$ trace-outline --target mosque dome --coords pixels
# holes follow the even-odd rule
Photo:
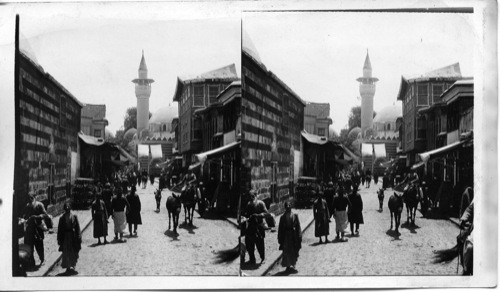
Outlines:
[[[172,105],[168,105],[170,106],[160,108],[155,112],[152,115],[149,121],[150,124],[158,124],[171,123],[173,118],[177,117],[178,115],[178,110],[177,106]]]
[[[124,139],[130,140],[133,139],[137,132],[138,131],[134,128],[131,128],[127,130],[124,134]]]
[[[379,111],[377,111],[377,113],[373,121],[375,123],[388,123],[395,122],[397,118],[402,116],[402,106],[397,104],[393,104],[393,105],[385,107]]]

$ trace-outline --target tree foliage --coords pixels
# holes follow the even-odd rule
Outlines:
[[[137,124],[137,107],[131,107],[127,109],[126,112],[124,119],[124,125],[125,133],[128,129],[132,128],[136,128]],[[152,114],[150,111],[149,113],[149,118],[153,117],[152,116]]]
[[[361,106],[354,106],[356,107],[352,107],[350,111],[348,123],[348,127],[349,131],[356,127],[361,127]],[[376,116],[376,112],[374,110],[373,115],[374,118]]]

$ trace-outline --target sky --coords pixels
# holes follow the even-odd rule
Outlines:
[[[359,13],[337,12],[243,12],[243,29],[253,43],[263,63],[303,99],[312,102],[330,102],[330,115],[333,121],[333,129],[338,133],[347,125],[349,112],[352,107],[361,104],[357,78],[362,76],[365,58],[368,49],[374,76],[379,78],[374,98],[374,111],[378,111],[384,107],[395,103],[401,105],[396,100],[402,76],[411,76],[420,75],[432,70],[459,62],[463,76],[474,76],[474,42],[478,42],[471,15],[442,13]]]
[[[153,4],[135,7],[130,4],[119,9],[120,3],[108,5],[80,5],[80,9],[73,9],[71,5],[57,6],[59,13],[49,13],[51,5],[38,6],[28,5],[20,12],[20,30],[25,40],[20,43],[25,50],[29,50],[40,65],[76,97],[81,103],[106,104],[106,116],[109,122],[108,128],[113,134],[122,126],[126,109],[137,105],[132,79],[138,78],[138,70],[143,49],[148,70],[148,77],[154,79],[150,101],[150,112],[154,114],[158,108],[169,106],[178,107],[172,100],[178,76],[196,75],[234,63],[240,77],[240,66],[241,18],[228,15],[196,12],[189,14],[189,10],[174,15],[166,11],[156,14],[158,10],[165,8]],[[0,53],[5,51],[14,43],[14,36],[10,39],[2,39],[0,43]],[[0,24],[0,30],[8,26],[13,29],[14,18],[9,18],[9,23],[4,19]],[[42,8],[41,13],[34,13],[37,8]],[[14,51],[6,51],[13,55]],[[117,15],[116,10],[122,13]]]

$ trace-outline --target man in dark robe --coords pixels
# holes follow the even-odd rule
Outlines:
[[[363,208],[363,202],[361,197],[359,193],[358,194],[358,189],[355,185],[351,194],[348,198],[351,204],[349,208],[348,215],[348,219],[350,223],[350,225],[351,235],[355,235],[353,234],[359,235],[359,224],[364,224],[363,216],[362,212]],[[354,230],[354,226],[356,227],[355,232]]]
[[[313,204],[313,212],[315,223],[315,237],[319,237],[319,244],[323,243],[321,236],[325,236],[325,243],[328,243],[329,227],[329,217],[330,217],[326,201],[322,197],[321,193],[319,193],[317,198]]]
[[[301,248],[301,243],[302,239],[300,222],[297,214],[293,213],[292,214],[290,202],[285,202],[285,213],[281,216],[279,224],[278,233],[278,237],[279,249],[283,251],[282,256],[282,261],[281,265],[286,268],[286,272],[291,273],[296,273],[297,271],[295,267],[297,260],[299,256],[299,251]]]

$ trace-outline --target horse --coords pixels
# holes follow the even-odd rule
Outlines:
[[[414,184],[412,184],[403,192],[403,196],[407,211],[407,223],[412,223],[410,224],[415,225],[415,220],[417,208],[418,204],[420,200],[420,196],[418,187]]]
[[[394,214],[394,219],[396,227],[395,226],[395,230],[398,234],[399,233],[398,229],[399,230],[401,215],[403,208],[403,195],[398,195],[395,191],[394,194],[389,198],[388,203],[388,207],[390,211],[391,219],[391,225],[390,229],[392,230],[393,226],[393,216]]]
[[[189,220],[189,225],[193,227],[193,222],[194,212],[195,206],[198,200],[198,190],[194,185],[190,185],[192,186],[189,186],[181,192],[181,194],[180,198],[182,203],[184,207],[185,217],[185,222],[186,224]]]
[[[379,211],[382,212],[383,210],[384,191],[384,188],[381,188],[377,191],[379,203]]]
[[[177,233],[177,228],[179,219],[179,215],[181,210],[181,201],[179,196],[176,196],[173,192],[172,195],[167,198],[166,202],[166,206],[168,213],[169,219],[169,223],[168,230],[170,230],[171,226],[171,214],[172,214],[174,233],[178,234]]]

